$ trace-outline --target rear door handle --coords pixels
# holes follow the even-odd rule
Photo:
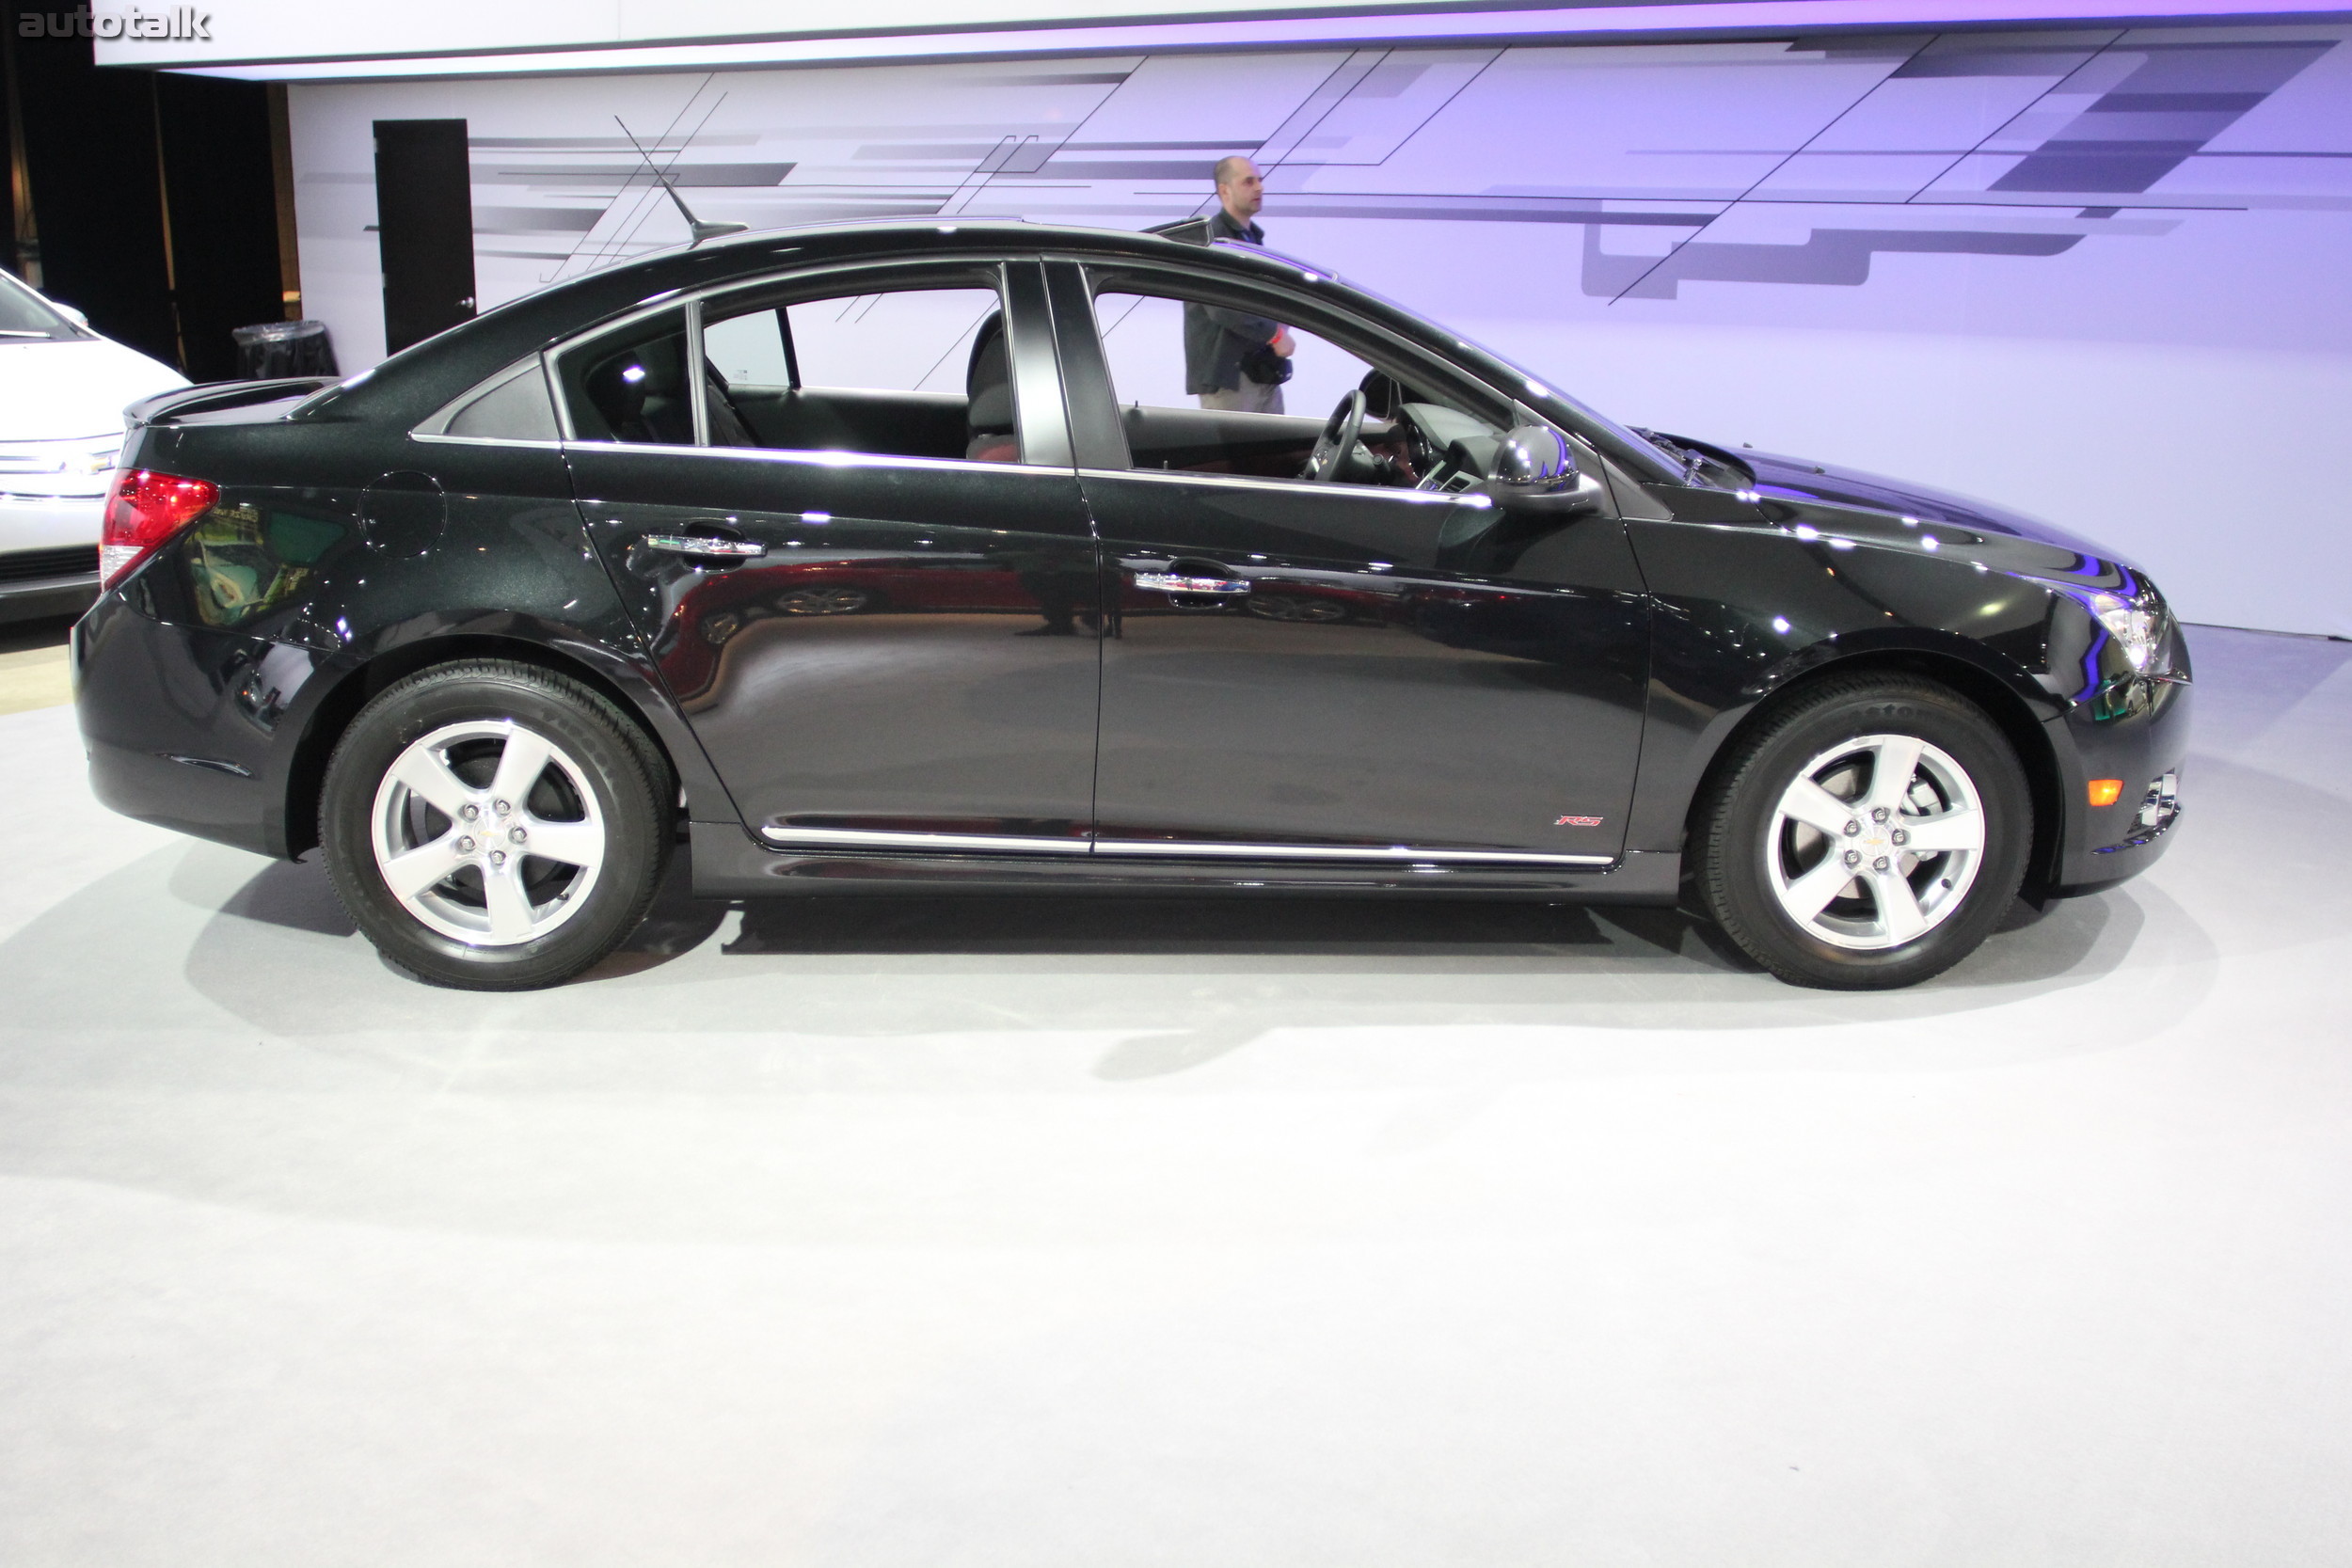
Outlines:
[[[642,537],[641,543],[647,548],[693,557],[731,560],[758,558],[767,554],[765,545],[754,540],[690,534],[648,534]]]

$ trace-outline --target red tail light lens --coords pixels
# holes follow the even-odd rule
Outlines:
[[[116,475],[105,514],[101,554],[101,589],[110,588],[138,563],[173,538],[218,500],[218,487],[210,482],[143,470],[122,470]]]

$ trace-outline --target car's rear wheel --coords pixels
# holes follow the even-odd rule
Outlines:
[[[629,721],[586,686],[542,669],[504,660],[470,660],[423,671],[391,686],[361,709],[341,739],[327,768],[320,807],[324,855],[337,893],[358,927],[397,965],[431,982],[469,989],[520,990],[558,983],[594,965],[637,927],[659,887],[671,841],[665,806],[672,794],[652,749],[632,734]]]
[[[1959,962],[1991,935],[2017,895],[2033,835],[2031,795],[2015,752],[1995,723],[1949,689],[1915,678],[1859,676],[1826,680],[1772,715],[1726,759],[1693,818],[1694,874],[1702,902],[1733,942],[1772,973],[1792,983],[1836,989],[1890,989],[1916,983]]]

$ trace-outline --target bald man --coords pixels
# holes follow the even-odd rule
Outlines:
[[[1188,302],[1185,307],[1186,390],[1197,395],[1203,408],[1280,414],[1284,408],[1279,380],[1270,383],[1249,375],[1248,369],[1263,370],[1295,353],[1295,340],[1282,325],[1237,310]],[[1235,155],[1219,161],[1213,171],[1220,208],[1208,221],[1209,237],[1263,245],[1264,233],[1254,218],[1263,203],[1263,179],[1252,160]]]

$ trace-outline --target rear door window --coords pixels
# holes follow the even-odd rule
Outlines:
[[[714,444],[993,462],[1020,462],[1022,450],[1001,297],[993,287],[901,287],[729,309],[717,301],[707,307],[703,328],[706,356],[713,372],[711,437]]]
[[[561,384],[575,439],[680,446],[696,444],[691,388],[686,375],[686,316],[681,308],[623,326],[567,351],[561,361]]]

